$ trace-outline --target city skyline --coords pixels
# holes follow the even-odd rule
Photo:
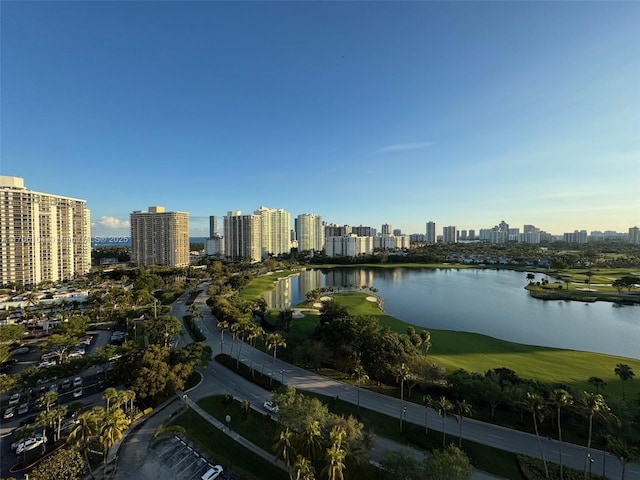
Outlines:
[[[1,2],[2,70],[0,175],[23,177],[29,190],[60,193],[85,200],[91,211],[92,235],[128,235],[130,212],[156,205],[190,213],[190,236],[208,236],[208,216],[238,210],[248,214],[261,206],[288,211],[293,218],[304,213],[321,215],[327,223],[380,227],[387,223],[407,234],[425,233],[427,221],[435,221],[439,236],[445,226],[469,229],[491,228],[502,220],[518,228],[528,223],[556,236],[576,230],[625,231],[640,224],[640,89],[640,39],[636,31],[640,16],[638,3],[494,3],[180,2]]]

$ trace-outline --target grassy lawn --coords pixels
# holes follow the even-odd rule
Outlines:
[[[292,270],[284,270],[273,272],[269,275],[263,275],[251,280],[247,286],[240,292],[239,297],[246,300],[256,300],[260,298],[265,291],[273,290],[274,286],[274,282],[281,278],[285,278],[289,276],[296,275],[297,272]]]
[[[443,366],[450,372],[461,368],[469,371],[483,373],[490,369],[504,367],[514,370],[520,377],[533,379],[548,383],[564,383],[580,391],[584,390],[593,391],[593,387],[587,383],[587,379],[592,376],[600,377],[608,383],[603,393],[605,397],[612,395],[622,396],[622,381],[613,373],[617,363],[627,363],[636,373],[640,375],[640,360],[623,357],[587,352],[535,346],[514,343],[479,334],[446,330],[428,329],[431,333],[432,346],[428,353],[429,358]],[[410,325],[382,312],[375,303],[365,300],[371,293],[355,292],[343,292],[333,295],[335,300],[346,306],[351,314],[374,316],[382,324],[394,331],[404,333]],[[308,314],[303,318],[293,320],[292,330],[304,334],[311,334],[317,323],[317,317]],[[625,390],[627,398],[635,398],[640,392],[640,381],[626,381]],[[413,326],[418,332],[425,327]],[[307,308],[309,306],[306,302],[298,306]]]
[[[267,478],[277,480],[285,480],[289,478],[287,473],[272,463],[268,461],[231,439],[197,414],[194,410],[189,409],[174,420],[171,424],[182,426],[187,431],[190,438],[204,451],[210,456],[218,461],[224,466],[250,480],[259,480]]]

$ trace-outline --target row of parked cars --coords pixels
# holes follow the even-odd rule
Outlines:
[[[85,355],[87,348],[93,340],[93,335],[86,335],[79,340],[79,341],[70,351],[67,356],[67,359],[77,358]],[[41,361],[37,368],[47,368],[56,365],[60,358],[59,354],[55,352],[46,352],[41,357]]]

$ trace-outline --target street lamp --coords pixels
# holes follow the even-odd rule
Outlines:
[[[284,385],[284,374],[285,370],[283,369],[280,370],[281,376],[281,385]]]
[[[592,466],[594,462],[594,459],[592,458],[590,453],[586,455],[589,462],[589,477],[591,480],[592,470]]]

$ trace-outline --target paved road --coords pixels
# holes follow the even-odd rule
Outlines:
[[[357,399],[357,389],[350,385],[323,377],[279,360],[274,361],[272,356],[244,344],[241,361],[248,362],[252,356],[254,366],[268,374],[272,372],[285,383],[300,389],[314,392],[356,403]],[[515,453],[523,453],[530,456],[540,458],[540,452],[535,435],[471,419],[464,419],[463,437],[484,444]],[[254,405],[260,405],[270,397],[267,392],[231,373],[223,367],[213,362],[205,374],[205,381],[190,397],[195,400],[217,393],[232,393],[235,397],[249,400]],[[425,407],[361,389],[360,394],[360,406],[399,418],[404,406],[407,407],[405,420],[420,425],[425,424]],[[237,354],[239,341],[234,341],[228,333],[224,335],[224,344],[214,318],[205,303],[207,296],[203,293],[197,297],[196,302],[201,308],[204,318],[197,321],[214,353],[229,353],[231,348]],[[613,455],[592,448],[591,454],[594,459],[593,472],[601,473],[604,465],[606,477],[621,478],[623,468]],[[563,445],[563,464],[580,469],[584,468],[586,457],[586,447],[565,443]],[[542,443],[546,459],[559,464],[559,444],[556,440],[543,438]],[[442,431],[442,420],[433,409],[427,409],[427,424],[429,429]],[[625,479],[630,480],[640,480],[640,464],[627,465]],[[446,418],[445,431],[454,437],[458,435],[458,424],[455,418]]]

